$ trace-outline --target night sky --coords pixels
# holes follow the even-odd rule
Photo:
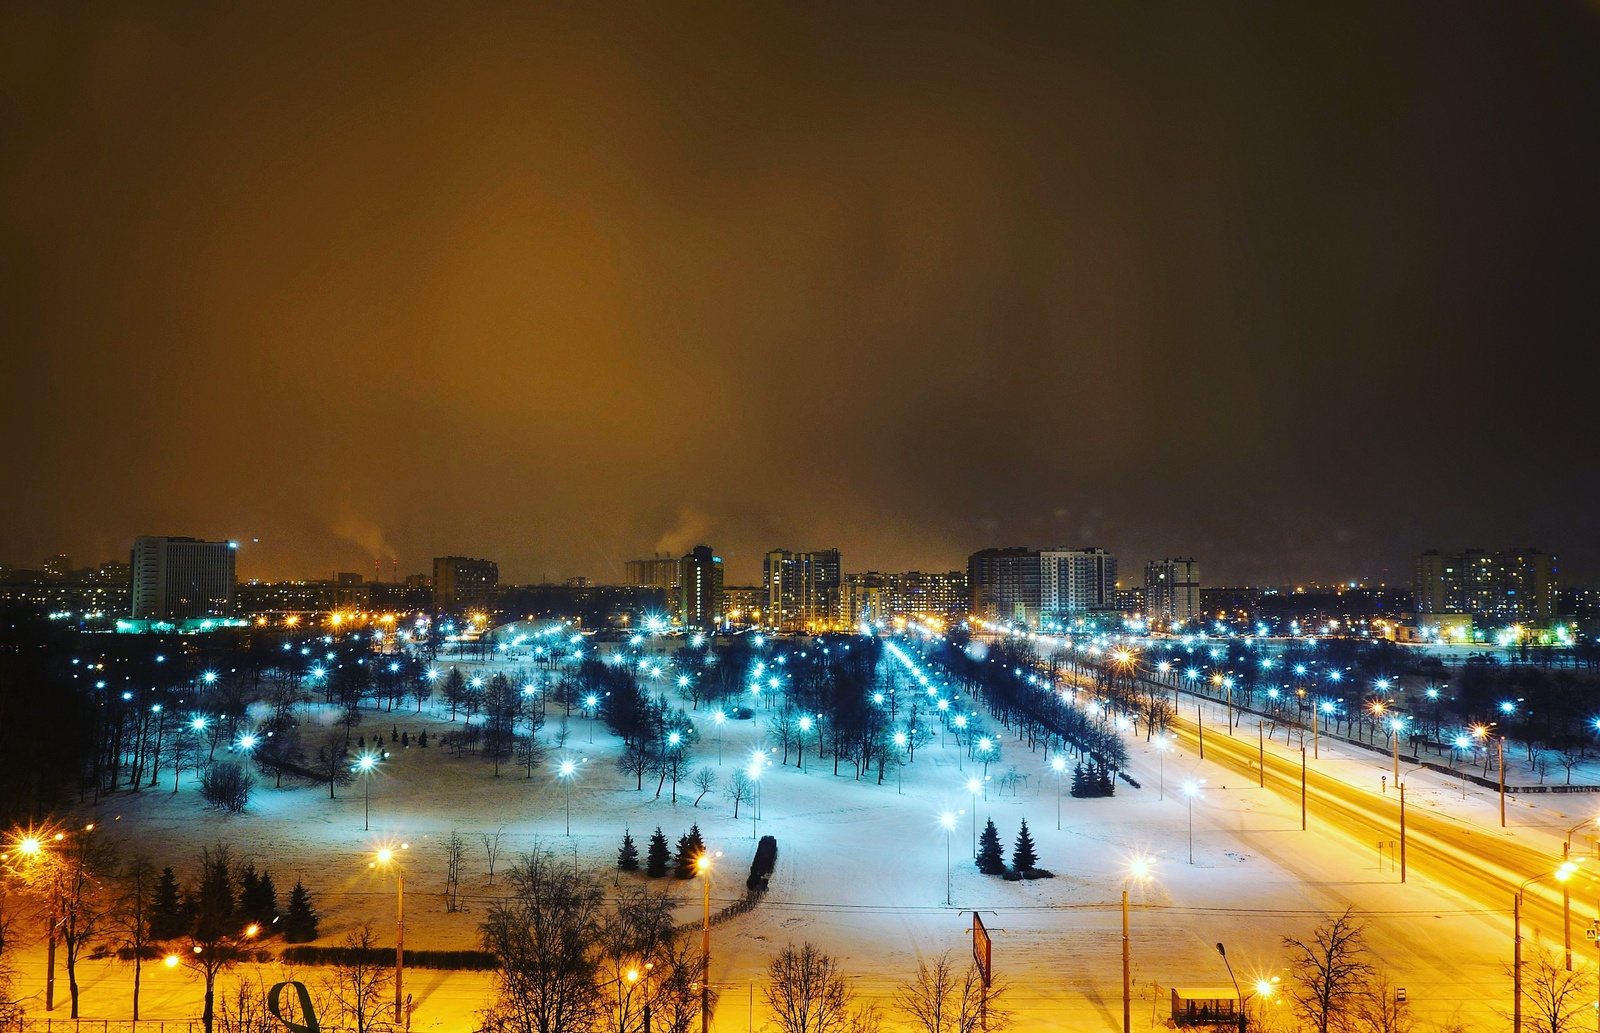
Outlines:
[[[242,578],[427,570],[434,554],[487,555],[511,581],[583,575],[618,582],[625,559],[711,543],[736,583],[756,580],[765,549],[840,547],[846,570],[952,569],[984,545],[1100,545],[1120,554],[1126,583],[1150,555],[1196,555],[1208,584],[1408,577],[1419,549],[1534,545],[1558,554],[1565,580],[1600,581],[1595,353],[1600,340],[1600,5],[1562,3],[1154,5],[794,5],[508,6],[49,4],[0,10],[0,324],[6,392],[0,411],[0,561],[31,567],[58,550],[84,564],[125,556],[136,533],[241,539]]]

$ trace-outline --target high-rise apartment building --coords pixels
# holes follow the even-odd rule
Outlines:
[[[1200,595],[1201,588],[1197,561],[1192,558],[1168,558],[1150,561],[1145,568],[1145,612],[1150,620],[1171,625],[1181,624],[1204,613]]]
[[[210,542],[188,537],[164,536],[140,536],[135,539],[130,558],[130,611],[133,619],[171,621],[215,617],[231,617],[234,610],[236,545],[230,542]]]
[[[862,623],[887,619],[894,611],[893,606],[894,586],[897,576],[878,572],[863,572],[844,575],[841,582],[839,617],[846,626],[855,627]]]
[[[494,561],[457,556],[433,558],[433,592],[435,609],[442,612],[460,608],[489,605],[498,586],[498,566]]]
[[[1513,549],[1497,552],[1468,548],[1459,552],[1428,550],[1417,558],[1413,586],[1416,608],[1421,615],[1468,614],[1487,623],[1541,623],[1556,618],[1557,574],[1554,557],[1535,549]]]
[[[624,569],[624,585],[661,589],[669,600],[677,597],[680,584],[681,564],[680,558],[669,556],[658,556],[647,559],[626,561]]]
[[[679,560],[677,606],[679,618],[684,627],[710,631],[717,627],[722,613],[723,569],[722,561],[709,546],[698,545]]]
[[[808,624],[831,623],[837,619],[841,581],[840,553],[837,549],[796,552],[775,549],[765,555],[763,584],[766,594],[766,624],[785,630],[803,630]]]
[[[1078,549],[1049,549],[1038,552],[1039,572],[1039,609],[1041,614],[1058,617],[1075,617],[1094,612],[1114,611],[1116,607],[1117,558],[1104,549],[1087,547]]]
[[[958,617],[969,612],[971,602],[967,574],[961,571],[935,572],[911,571],[891,576],[891,595],[890,606],[893,613],[908,615],[919,614],[936,615],[948,618]]]
[[[979,616],[1027,622],[1037,620],[1040,603],[1040,557],[1038,552],[1022,547],[987,548],[969,556],[967,576],[973,613]]]

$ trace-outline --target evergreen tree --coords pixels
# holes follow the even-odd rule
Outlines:
[[[199,942],[214,943],[221,941],[235,933],[239,918],[233,878],[225,847],[215,852],[201,872],[200,881],[190,901],[193,918],[192,936]]]
[[[245,921],[259,924],[265,934],[277,931],[274,925],[279,916],[275,885],[269,871],[264,870],[253,882],[247,881],[246,873],[254,877],[253,865],[246,865],[245,873],[241,873],[240,914]]]
[[[698,873],[698,860],[706,850],[702,835],[696,822],[687,833],[678,842],[674,876],[679,879],[691,879]]]
[[[630,832],[625,828],[625,834],[619,852],[617,866],[621,871],[634,872],[639,869],[639,862],[638,853]]]
[[[660,877],[666,874],[671,860],[671,853],[662,829],[658,827],[651,838],[647,849],[646,874],[651,877]]]
[[[426,730],[423,730],[418,737],[419,748],[425,749],[428,748],[428,735]]]
[[[1098,795],[1110,797],[1114,794],[1114,776],[1112,771],[1108,766],[1098,765]]]
[[[998,837],[998,833],[993,821],[988,819],[979,840],[979,851],[976,861],[977,868],[986,875],[1003,875],[1006,871],[1002,848]]]
[[[163,868],[156,886],[149,922],[150,936],[157,940],[167,940],[182,935],[187,924],[185,910],[179,894],[178,884],[173,867]]]
[[[1081,761],[1075,765],[1074,769],[1070,794],[1076,798],[1081,798],[1087,795],[1085,791],[1086,785],[1085,767]]]
[[[1015,871],[1025,876],[1033,872],[1038,858],[1034,844],[1025,819],[1021,823],[1020,829],[1015,841],[1012,857],[1012,866]]]
[[[290,943],[304,943],[314,941],[317,937],[318,917],[312,905],[308,891],[298,879],[291,892],[283,924],[285,940]]]
[[[247,862],[240,868],[238,877],[239,887],[238,912],[241,919],[245,922],[261,922],[252,909],[259,903],[260,883],[253,862]]]

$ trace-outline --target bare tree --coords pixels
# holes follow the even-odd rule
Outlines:
[[[530,730],[528,734],[518,737],[515,746],[515,754],[517,762],[524,766],[527,778],[533,778],[535,770],[543,759],[545,752],[543,745],[538,740],[535,733]]]
[[[1410,1016],[1407,1002],[1401,999],[1396,987],[1385,972],[1378,971],[1371,978],[1366,991],[1358,1001],[1353,1028],[1358,1033],[1410,1033],[1416,1028]]]
[[[115,844],[96,836],[90,830],[72,837],[58,855],[48,858],[41,888],[62,946],[70,993],[70,1018],[79,1018],[80,987],[77,978],[78,963],[105,933],[113,910],[114,895],[108,881],[115,871],[116,857]]]
[[[221,995],[220,1007],[216,1009],[215,1019],[220,1033],[272,1033],[278,1024],[264,1006],[267,989],[259,975],[253,979],[248,977],[241,978],[235,986]]]
[[[636,779],[636,791],[642,791],[642,782],[644,775],[651,767],[651,756],[639,743],[635,742],[627,746],[618,761],[618,768],[625,773],[635,775]]]
[[[392,984],[392,968],[386,963],[377,963],[374,959],[380,957],[377,941],[372,932],[369,922],[345,936],[343,958],[336,964],[332,975],[324,979],[323,983],[339,1025],[359,1033],[367,1033],[383,1010],[385,997]]]
[[[452,830],[446,842],[446,900],[447,912],[452,913],[459,911],[459,881],[465,853],[465,841],[457,831]]]
[[[738,767],[731,773],[728,785],[723,789],[723,794],[734,806],[733,818],[737,819],[741,802],[750,798],[754,789],[754,781],[744,769]]]
[[[600,883],[547,852],[536,849],[510,868],[511,896],[492,904],[480,928],[485,949],[494,954],[498,963],[495,994],[483,1015],[484,1029],[496,1033],[574,1033],[591,1029],[604,1014],[598,977],[598,952],[591,946],[597,942],[603,893]]]
[[[999,1003],[1007,988],[1002,985],[985,986],[976,965],[969,965],[963,974],[958,972],[946,953],[931,965],[920,961],[916,979],[901,984],[895,997],[898,1009],[918,1033],[974,1033],[981,1029],[1000,1031],[1011,1027],[1011,1015]]]
[[[488,883],[493,886],[495,866],[500,848],[501,838],[504,830],[503,826],[492,835],[485,833],[480,834],[479,838],[486,854],[488,869]]]
[[[718,775],[714,768],[705,766],[697,770],[693,778],[693,785],[699,791],[693,805],[697,807],[699,803],[707,793],[714,789],[718,781]]]
[[[1340,916],[1325,919],[1307,943],[1289,936],[1284,938],[1283,945],[1292,954],[1291,969],[1294,981],[1288,995],[1297,1013],[1319,1033],[1338,1028],[1346,1013],[1367,991],[1373,969],[1367,962],[1362,925],[1348,907]]]
[[[850,1033],[854,1029],[851,1014],[855,997],[836,961],[808,941],[798,947],[789,943],[769,964],[765,997],[781,1033]]]
[[[136,854],[128,860],[121,873],[120,880],[121,885],[112,916],[113,925],[120,947],[126,950],[133,967],[132,1018],[138,1022],[142,963],[153,942],[149,927],[158,875],[155,865],[142,855]]]
[[[1527,1003],[1525,1019],[1533,1033],[1577,1033],[1594,1007],[1595,995],[1595,979],[1589,971],[1581,969],[1568,972],[1551,952],[1536,947],[1523,965],[1523,989]]]

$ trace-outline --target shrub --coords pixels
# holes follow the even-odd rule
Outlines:
[[[201,794],[210,807],[232,814],[242,813],[247,807],[255,783],[252,775],[237,763],[224,761],[211,764],[202,775]]]

